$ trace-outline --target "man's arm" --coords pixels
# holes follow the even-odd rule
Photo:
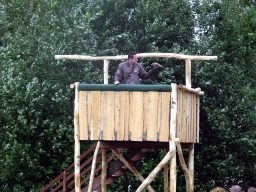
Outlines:
[[[157,67],[154,68],[148,72],[147,73],[141,64],[140,65],[140,78],[144,80],[148,79],[154,76],[158,75],[159,72]]]
[[[123,71],[121,65],[119,65],[118,69],[115,75],[115,79],[114,84],[119,85],[123,78]]]

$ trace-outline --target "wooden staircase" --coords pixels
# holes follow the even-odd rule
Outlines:
[[[68,191],[72,192],[75,191],[74,183],[75,185],[74,176],[74,163],[73,163],[68,167],[43,189],[42,188],[41,192],[45,192],[49,191],[53,192],[58,191]],[[111,152],[111,150],[108,150],[107,161],[108,166],[107,173],[107,184],[109,185],[112,183],[129,170],[116,156],[116,155]],[[93,158],[93,154],[97,144],[95,144],[83,154],[82,154],[80,158],[81,168],[80,166],[81,172],[81,186],[82,192],[87,192],[90,175],[91,166]],[[134,147],[126,148],[117,148],[117,151],[123,155],[128,162],[132,165],[134,165],[141,160],[144,155],[150,152],[151,148],[146,148],[142,146],[138,146]],[[101,191],[101,168],[102,170],[101,162],[102,158],[101,153],[101,149],[98,155],[96,173],[93,186],[93,191]]]

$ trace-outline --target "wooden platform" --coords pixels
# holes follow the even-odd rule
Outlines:
[[[172,106],[171,99],[171,92],[151,91],[99,91],[79,91],[79,103],[78,107],[79,115],[80,140],[125,141],[146,141],[167,142],[169,141],[170,121],[170,110]],[[177,124],[175,136],[180,139],[180,142],[189,143],[195,143],[199,142],[199,95],[184,89],[178,87],[177,96],[177,115],[176,120]]]

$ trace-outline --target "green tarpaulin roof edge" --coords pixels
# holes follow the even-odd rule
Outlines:
[[[150,91],[163,92],[171,92],[172,90],[172,89],[171,85],[146,85],[122,84],[118,85],[110,84],[79,84],[78,89],[80,91],[137,91],[146,92]]]

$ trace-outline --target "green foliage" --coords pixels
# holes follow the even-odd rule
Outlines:
[[[94,1],[42,0],[33,1],[21,0],[0,2],[0,68],[1,72],[0,89],[1,112],[0,117],[0,148],[0,191],[39,191],[51,181],[73,161],[73,106],[74,94],[68,85],[75,82],[103,83],[102,62],[88,61],[55,60],[53,56],[73,54],[97,56],[126,54],[132,50],[139,52],[173,52],[181,54],[202,55],[218,55],[218,61],[192,61],[192,87],[201,87],[205,94],[201,97],[200,136],[200,144],[195,144],[195,191],[204,190],[208,191],[216,185],[227,188],[234,183],[251,184],[255,179],[255,121],[255,104],[256,90],[255,73],[256,27],[255,6],[251,2],[234,0],[216,1],[194,1],[176,0],[170,1],[146,0],[98,0]],[[173,82],[185,84],[184,77],[184,61],[162,58],[145,58],[140,61],[147,71],[151,69],[150,63],[156,61],[166,66],[155,81],[144,81],[144,83],[169,84]],[[152,155],[145,158],[136,166],[145,178],[163,157],[163,151],[154,149]],[[141,183],[129,172],[108,189],[126,191],[128,184],[134,189]],[[181,168],[178,167],[177,191],[185,191],[185,180]],[[163,177],[161,172],[152,185],[156,191],[163,191]],[[109,70],[111,83],[120,61],[111,61]],[[89,147],[85,141],[81,153]]]
[[[73,91],[69,89],[69,84],[77,81],[90,83],[100,81],[94,74],[99,72],[98,68],[94,68],[92,63],[72,62],[74,61],[62,62],[54,60],[55,54],[74,54],[78,52],[85,53],[89,48],[84,40],[84,31],[82,35],[80,30],[70,31],[74,28],[78,30],[81,23],[74,20],[80,16],[71,15],[78,9],[68,1],[55,2],[53,3],[42,1],[18,1],[14,3],[5,1],[7,2],[1,2],[2,12],[4,18],[4,22],[1,28],[3,32],[1,49],[0,53],[1,67],[0,96],[1,107],[0,126],[1,124],[0,141],[1,145],[0,164],[1,169],[0,184],[0,188],[4,191],[39,191],[70,164],[73,160],[73,104],[74,96]],[[82,146],[82,152],[89,146]]]
[[[199,145],[199,160],[195,163],[199,165],[196,172],[200,172],[198,179],[205,184],[205,189],[208,190],[214,186],[218,186],[229,187],[233,184],[247,185],[252,185],[255,180],[255,164],[254,157],[256,152],[253,141],[256,123],[255,118],[255,58],[255,40],[253,32],[255,29],[255,6],[245,6],[237,1],[226,1],[218,2],[214,1],[205,3],[199,9],[200,16],[198,20],[199,24],[199,39],[198,50],[203,54],[218,55],[218,61],[210,62],[196,62],[195,67],[195,78],[193,78],[193,86],[199,86],[205,91],[205,95],[202,97],[200,125],[201,129],[201,145]]]

